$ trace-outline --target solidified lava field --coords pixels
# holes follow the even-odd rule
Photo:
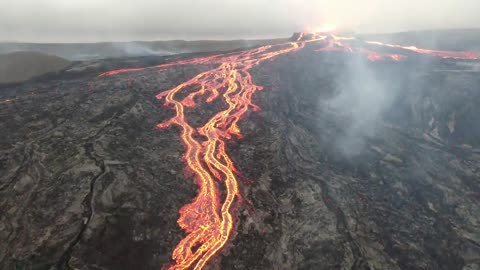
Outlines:
[[[479,207],[480,192],[480,79],[476,54],[433,51],[324,35],[298,34],[288,43],[223,54],[212,54],[166,61],[158,67],[111,71],[98,76],[68,76],[64,73],[0,89],[0,269],[181,269],[192,267],[211,269],[478,269],[480,265]]]

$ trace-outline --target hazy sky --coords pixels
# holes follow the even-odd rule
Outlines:
[[[332,23],[357,32],[391,32],[409,30],[449,28],[471,28],[480,27],[480,0],[252,0],[0,0],[0,41],[77,42],[124,40],[184,39],[221,39],[267,37],[284,37],[308,27],[315,28],[324,23]]]

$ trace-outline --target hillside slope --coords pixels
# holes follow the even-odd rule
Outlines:
[[[121,42],[83,43],[54,43],[50,44],[46,43],[0,43],[0,53],[9,53],[15,51],[34,51],[57,56],[73,61],[76,60],[86,60],[110,58],[116,58],[155,55],[169,55],[185,53],[200,52],[228,51],[274,43],[285,40],[286,39],[267,39],[263,40],[208,40],[188,41],[182,40],[160,41],[143,41]]]
[[[16,52],[12,53],[0,55],[0,84],[5,83],[10,83],[21,82],[37,76],[50,72],[58,71],[68,66],[70,63],[66,60],[59,57],[36,52]]]

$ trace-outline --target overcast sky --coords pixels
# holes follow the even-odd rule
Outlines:
[[[126,40],[200,39],[222,39],[290,36],[292,32],[301,30],[309,27],[314,29],[324,23],[331,23],[358,32],[390,32],[410,30],[449,28],[480,28],[480,0],[318,0],[0,0],[0,41],[69,42],[115,41]]]

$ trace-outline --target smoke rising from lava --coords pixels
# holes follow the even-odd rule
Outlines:
[[[345,118],[347,123],[342,137],[337,138],[335,145],[339,151],[348,157],[360,154],[367,138],[373,135],[379,127],[378,124],[384,111],[390,108],[396,94],[395,87],[386,85],[386,82],[379,80],[365,58],[361,57],[350,57],[345,68],[345,73],[337,78],[337,95],[332,99],[327,101],[325,105]]]
[[[112,46],[122,51],[127,55],[135,56],[156,55],[167,55],[172,54],[176,52],[175,50],[157,49],[153,49],[147,46],[137,42],[129,42],[127,43],[112,43]]]
[[[29,0],[17,0],[4,3],[0,11],[0,39],[7,40],[42,42],[83,42],[133,40],[186,39],[221,39],[267,37],[285,37],[296,31],[304,30],[310,26],[311,30],[324,23],[332,23],[357,32],[390,32],[425,29],[456,28],[471,28],[480,27],[480,17],[476,15],[480,9],[480,2],[476,0],[446,0],[442,1],[428,0],[421,1],[405,0],[366,0],[362,1],[346,0],[335,1],[319,0],[241,0],[224,1],[214,0],[195,1],[191,0],[121,0],[107,0],[103,1],[85,0],[74,0],[70,1],[52,0],[39,1]]]

